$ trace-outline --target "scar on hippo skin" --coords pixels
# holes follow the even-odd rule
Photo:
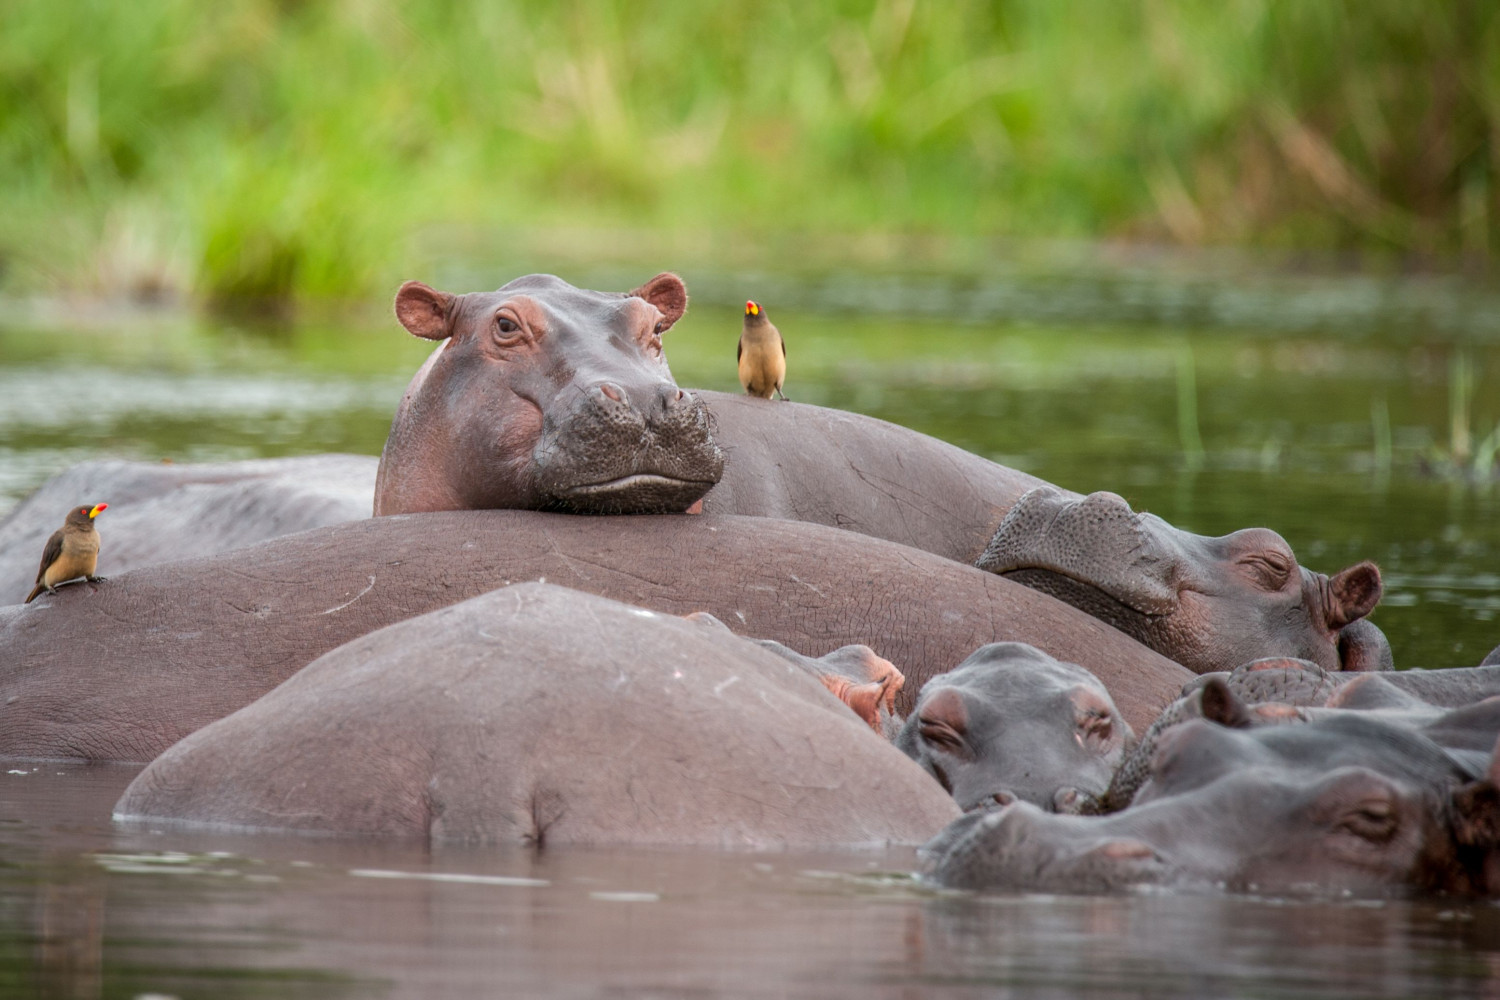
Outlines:
[[[1223,670],[1262,656],[1277,655],[1308,659],[1327,669],[1382,669],[1390,665],[1389,648],[1376,626],[1360,622],[1378,603],[1383,588],[1376,564],[1364,561],[1329,577],[1300,567],[1285,540],[1267,528],[1249,528],[1216,538],[1185,532],[1150,514],[1134,512],[1123,498],[1103,491],[1080,498],[1047,486],[1024,493],[1007,515],[975,565],[1041,590],[1084,610],[1199,674]]]
[[[1134,737],[1099,679],[1081,666],[1059,661],[1031,645],[1011,642],[984,645],[953,670],[928,680],[896,740],[896,746],[927,770],[966,811],[992,808],[1023,800],[1057,812],[1084,812],[1105,791]]]
[[[412,335],[440,343],[412,379],[396,411],[377,473],[374,509],[376,516],[450,509],[525,509],[588,513],[678,513],[692,508],[722,476],[725,456],[713,440],[711,415],[701,399],[676,385],[663,352],[661,336],[681,318],[687,306],[687,291],[678,276],[663,272],[630,293],[604,293],[575,288],[554,275],[531,275],[513,280],[497,291],[454,295],[411,280],[403,284],[395,300],[395,315]]]
[[[827,690],[847,706],[877,733],[888,740],[894,740],[903,723],[895,708],[895,698],[905,685],[905,677],[891,662],[881,657],[867,646],[856,644],[843,646],[821,657],[808,657],[774,640],[752,639],[756,644],[785,658],[817,678]],[[720,619],[707,612],[693,612],[683,617],[708,627],[731,632]]]

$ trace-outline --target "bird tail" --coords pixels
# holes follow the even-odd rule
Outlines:
[[[40,594],[44,588],[44,584],[38,583],[35,587],[25,599],[22,604],[28,604]]]

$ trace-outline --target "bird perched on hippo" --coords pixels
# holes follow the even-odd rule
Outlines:
[[[34,587],[23,603],[29,604],[44,590],[55,594],[57,586],[79,579],[97,583],[105,578],[96,574],[98,554],[100,550],[100,537],[93,520],[109,506],[105,502],[72,508],[65,518],[63,526],[50,536],[44,548]]]
[[[782,388],[786,371],[786,350],[783,337],[759,304],[752,300],[746,302],[744,320],[737,350],[738,373],[740,382],[747,395],[768,399],[774,394],[786,401]]]

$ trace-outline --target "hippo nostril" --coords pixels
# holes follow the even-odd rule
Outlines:
[[[599,389],[605,396],[615,402],[622,402],[624,394],[620,387],[609,382],[600,383]]]
[[[1016,796],[1012,793],[1008,791],[997,791],[991,796],[997,805],[1008,806],[1014,804],[1016,800]]]

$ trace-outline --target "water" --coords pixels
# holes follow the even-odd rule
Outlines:
[[[1262,899],[1163,894],[1101,898],[1018,896],[983,899],[926,890],[909,877],[911,852],[758,854],[582,850],[425,850],[411,845],[291,837],[169,833],[115,829],[108,809],[136,768],[29,763],[0,776],[0,995],[8,997],[469,997],[473,996],[646,997],[756,996],[925,997],[1489,996],[1500,995],[1500,907],[1450,901]]]
[[[16,762],[0,779],[0,997],[710,996],[723,994],[781,996],[1500,996],[1500,908],[1456,901],[1285,900],[1161,894],[1101,898],[967,897],[929,892],[912,879],[911,851],[765,855],[567,849],[468,851],[293,837],[168,833],[113,827],[109,809],[135,769]],[[938,436],[1078,491],[1110,489],[1188,529],[1212,535],[1259,523],[1283,532],[1306,564],[1326,572],[1372,557],[1386,573],[1386,598],[1375,614],[1403,667],[1472,665],[1500,640],[1500,483],[1453,468],[1454,426],[1476,446],[1500,424],[1500,348],[1482,336],[1425,343],[1396,331],[1368,337],[1272,322],[1274,336],[1253,329],[1063,326],[906,319],[885,308],[839,314],[780,310],[767,301],[789,344],[788,393],[796,400],[864,411]],[[129,313],[0,326],[0,512],[66,464],[97,455],[192,461],[333,451],[378,453],[403,386],[428,349],[381,316],[279,329]],[[681,383],[733,390],[738,311],[701,300],[666,342]]]

